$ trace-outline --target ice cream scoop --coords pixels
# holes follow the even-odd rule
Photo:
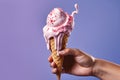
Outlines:
[[[76,10],[71,13],[73,14],[70,15],[62,10],[61,8],[55,8],[48,14],[47,18],[47,22],[45,23],[47,23],[43,29],[44,37],[47,44],[47,48],[50,49],[49,42],[49,41],[52,36],[55,40],[55,47],[58,51],[61,50],[61,45],[62,47],[61,43],[63,42],[61,42],[64,35],[67,34],[69,36],[72,31],[74,27],[74,14],[78,13],[78,6],[76,3],[75,6]]]

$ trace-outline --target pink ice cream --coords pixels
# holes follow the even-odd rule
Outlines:
[[[47,21],[46,23],[48,23],[44,26],[43,31],[45,40],[47,44],[47,48],[50,49],[49,41],[51,37],[53,37],[55,42],[55,48],[57,51],[61,50],[62,44],[62,42],[63,36],[67,34],[69,37],[74,27],[74,14],[77,14],[78,12],[78,6],[76,3],[75,6],[76,10],[71,13],[73,14],[70,15],[65,12],[60,8],[55,8],[48,14]]]

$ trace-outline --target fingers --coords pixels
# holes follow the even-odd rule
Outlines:
[[[56,74],[58,72],[57,67],[55,63],[56,62],[53,62],[49,65],[52,67],[52,71],[51,69],[52,73]]]
[[[50,63],[54,61],[53,60],[51,54],[48,58],[48,60]]]
[[[50,63],[50,65],[52,68],[56,68],[56,66],[55,62],[51,62],[53,63]]]
[[[57,73],[57,67],[54,61],[53,60],[52,56],[51,55],[48,57],[48,61],[50,62],[50,67],[52,67],[52,68],[51,72],[55,74]]]

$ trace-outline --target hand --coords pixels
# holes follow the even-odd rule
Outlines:
[[[86,54],[78,49],[67,48],[59,52],[59,56],[63,56],[64,57],[63,68],[62,72],[65,73],[66,73],[79,76],[88,76],[92,75],[92,71],[94,63],[94,59],[90,56],[87,54]],[[57,69],[56,65],[51,56],[49,56],[48,61],[49,61],[52,68],[52,72],[55,73],[57,73]]]

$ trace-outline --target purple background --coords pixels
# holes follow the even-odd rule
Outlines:
[[[64,8],[62,9],[70,14],[74,9],[74,4],[77,3],[79,4],[79,14],[75,16],[75,23],[76,21],[74,32],[73,30],[72,34],[69,39],[68,46],[68,47],[77,48],[83,50],[91,55],[95,56],[95,57],[104,59],[120,64],[120,10],[120,0],[67,0],[0,0],[0,80],[56,80],[56,76],[51,73],[51,69],[47,60],[48,57],[50,53],[51,52],[47,51],[46,44],[43,37],[42,29],[46,23],[46,18],[48,13],[55,7],[59,7]],[[100,80],[94,77],[80,77],[64,74],[62,76],[62,80]]]

